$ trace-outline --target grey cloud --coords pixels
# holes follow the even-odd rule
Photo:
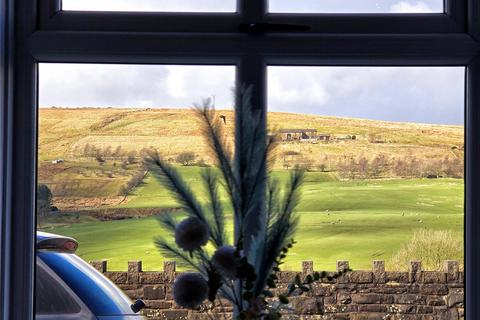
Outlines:
[[[271,11],[280,12],[314,12],[337,13],[347,13],[351,12],[358,13],[371,13],[404,12],[443,12],[443,0],[361,0],[345,0],[341,1],[337,0],[298,0],[294,1],[290,0],[270,0],[270,7]]]
[[[68,10],[106,11],[183,11],[187,12],[192,11],[201,11],[206,12],[210,11],[223,12],[234,12],[236,9],[236,4],[235,0],[100,0],[63,0],[62,3],[63,9]]]
[[[463,124],[464,114],[464,68],[455,67],[268,67],[268,100],[269,110],[385,120],[454,124]],[[216,66],[170,66],[148,65],[103,65],[81,64],[40,64],[39,88],[40,106],[52,106],[75,107],[79,106],[114,107],[191,107],[193,103],[215,94],[218,108],[230,108],[232,104],[231,89],[234,83],[235,73],[234,67]]]
[[[274,111],[298,112],[338,116],[363,118],[383,120],[449,124],[464,124],[464,68],[442,67],[270,67],[268,73],[269,90],[268,95],[269,110]]]
[[[344,13],[353,12],[357,13],[406,12],[443,12],[443,0],[345,0],[341,1],[337,0],[270,0],[269,5],[271,11],[278,12],[331,12]],[[65,10],[125,11],[185,11],[189,12],[198,11],[234,12],[236,9],[236,0],[104,0],[100,1],[96,0],[63,0],[62,5]]]
[[[78,64],[41,64],[39,75],[39,106],[55,106],[74,107],[78,106],[129,107],[189,107],[207,97],[216,96],[217,106],[228,109],[232,104],[231,90],[235,80],[235,70],[233,66],[170,66],[148,65],[110,65]]]

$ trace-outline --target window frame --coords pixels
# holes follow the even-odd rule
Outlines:
[[[89,11],[63,11],[61,7],[61,0],[43,0],[40,2],[39,25],[41,30],[66,30],[89,31],[89,30],[151,32],[183,32],[191,30],[198,32],[237,32],[239,23],[265,22],[270,23],[285,23],[307,25],[311,28],[308,32],[315,33],[379,33],[464,33],[467,29],[467,0],[444,0],[444,13],[404,13],[400,14],[368,13],[351,14],[339,13],[280,13],[268,12],[268,0],[260,0],[255,3],[250,0],[237,0],[237,11],[231,13],[197,12],[115,12]]]
[[[402,66],[466,66],[465,159],[466,164],[465,179],[465,306],[466,320],[480,319],[480,305],[473,300],[480,295],[480,276],[474,272],[480,268],[480,235],[476,230],[480,225],[480,166],[480,146],[477,140],[480,134],[480,4],[477,0],[448,0],[447,4],[454,5],[454,12],[449,5],[445,14],[424,15],[418,14],[385,15],[325,14],[266,14],[266,0],[239,0],[237,13],[229,14],[141,13],[59,12],[59,0],[0,0],[0,151],[2,155],[0,169],[0,319],[32,319],[34,315],[35,207],[37,134],[37,66],[38,62],[209,64],[235,64],[237,68],[237,82],[254,85],[253,101],[261,110],[266,110],[266,65],[287,65]],[[238,24],[258,22],[311,24],[311,32],[249,34],[238,32]],[[20,300],[23,308],[17,307]]]

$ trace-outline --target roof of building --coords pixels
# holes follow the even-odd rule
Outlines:
[[[314,129],[282,129],[278,131],[281,133],[296,133],[311,132],[315,132],[318,130]]]

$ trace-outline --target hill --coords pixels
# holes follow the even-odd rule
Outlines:
[[[300,223],[296,238],[300,244],[290,251],[286,263],[287,269],[299,269],[301,260],[313,260],[318,268],[331,269],[336,260],[349,259],[353,268],[369,268],[371,260],[386,259],[389,268],[396,268],[390,259],[410,238],[416,230],[449,230],[461,241],[463,234],[463,210],[464,190],[463,179],[458,179],[463,172],[463,127],[427,124],[401,123],[286,113],[268,113],[268,123],[271,128],[295,130],[313,129],[331,140],[282,141],[279,146],[273,175],[285,182],[290,172],[284,168],[299,164],[308,167],[298,212]],[[193,152],[196,158],[193,166],[178,165],[181,173],[197,194],[202,195],[200,176],[201,162],[211,163],[210,153],[204,144],[200,129],[192,111],[184,109],[107,109],[84,108],[74,109],[52,108],[40,109],[39,138],[39,183],[45,183],[52,189],[54,203],[62,212],[43,219],[41,227],[48,231],[74,237],[80,241],[79,255],[86,260],[107,259],[113,268],[124,269],[129,260],[143,260],[147,270],[159,269],[164,258],[156,251],[152,238],[166,233],[150,215],[177,207],[176,202],[160,183],[150,175],[145,176],[140,164],[140,153],[143,148],[155,147],[176,165],[175,157],[182,152]],[[232,144],[233,112],[222,110],[217,114],[225,116],[227,137]],[[447,258],[463,260],[463,248],[458,248],[458,252]],[[457,172],[445,164],[445,157],[458,161],[447,162],[456,166]],[[130,190],[124,190],[132,181],[136,182]],[[231,230],[231,219],[227,218],[227,224]]]
[[[139,150],[153,146],[166,156],[174,156],[185,150],[192,151],[206,160],[210,160],[198,123],[191,109],[133,109],[93,108],[41,108],[39,118],[39,161],[58,158],[73,159],[77,160],[86,144],[102,148],[111,147],[114,151],[119,145],[124,151]],[[463,127],[442,125],[392,122],[289,113],[272,112],[268,114],[268,127],[277,129],[294,128],[300,129],[309,128],[315,129],[320,133],[325,133],[340,137],[356,135],[356,140],[346,140],[336,143],[295,145],[286,143],[281,146],[281,150],[295,149],[306,154],[312,158],[327,154],[355,154],[364,153],[370,155],[378,153],[384,153],[394,156],[413,155],[420,154],[426,157],[436,157],[451,153],[458,154],[463,150]],[[219,110],[218,114],[226,117],[226,132],[232,133],[233,128],[233,111]],[[371,143],[372,139],[376,139],[378,143]]]
[[[142,149],[153,147],[175,164],[175,159],[181,152],[193,152],[197,164],[213,164],[213,160],[201,134],[201,129],[192,109],[125,109],[103,108],[41,108],[39,114],[39,182],[48,184],[53,192],[56,204],[62,208],[83,208],[117,204],[125,201],[123,194],[128,183],[141,173],[140,161]],[[441,125],[391,122],[288,113],[272,112],[268,114],[268,128],[281,129],[316,129],[317,133],[330,136],[330,141],[282,141],[279,146],[274,168],[278,170],[300,165],[311,171],[325,171],[334,178],[364,178],[368,177],[385,178],[402,176],[423,177],[441,169],[445,156],[456,160],[453,172],[463,171],[463,127]],[[234,115],[232,110],[218,110],[218,116],[225,119],[226,140],[233,146]],[[370,161],[371,166],[372,170],[365,167]],[[62,158],[59,164],[51,162]],[[407,157],[411,160],[399,161]],[[438,168],[431,169],[433,163]]]

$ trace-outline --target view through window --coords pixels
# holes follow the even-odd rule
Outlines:
[[[464,68],[441,67],[268,67],[268,128],[278,130],[280,141],[272,174],[284,180],[295,166],[306,169],[306,179],[299,208],[300,224],[296,237],[298,243],[288,255],[284,269],[298,270],[303,260],[313,260],[317,269],[333,270],[336,260],[348,260],[354,269],[369,269],[373,260],[385,260],[389,269],[406,269],[410,260],[423,260],[426,269],[439,268],[439,259],[463,260]],[[234,66],[191,66],[40,64],[40,89],[38,171],[38,230],[75,237],[79,241],[78,255],[86,261],[108,259],[109,270],[126,270],[128,260],[142,260],[144,270],[161,270],[164,260],[155,247],[153,238],[163,233],[154,216],[174,210],[178,206],[169,194],[142,165],[142,157],[148,149],[156,149],[185,175],[195,191],[202,192],[199,173],[206,167],[216,166],[201,136],[201,131],[191,108],[194,103],[210,97],[222,120],[228,140],[233,144],[234,119],[231,92],[235,77]]]
[[[182,0],[178,1],[174,0],[104,0],[100,1],[90,0],[62,0],[62,9],[66,10],[101,11],[118,11],[157,12],[236,12],[236,0]]]
[[[464,68],[416,67],[268,67],[268,122],[271,127],[280,129],[281,142],[275,164],[275,171],[280,175],[296,166],[308,170],[299,209],[301,220],[297,238],[299,245],[293,248],[288,265],[292,268],[303,260],[313,260],[318,267],[329,271],[337,260],[348,260],[355,269],[369,269],[373,260],[385,260],[388,270],[408,270],[410,260],[422,260],[425,268],[431,270],[441,270],[446,259],[463,261],[464,170]]]
[[[78,255],[87,261],[106,259],[113,270],[125,270],[129,260],[143,260],[145,270],[160,270],[163,265],[163,259],[155,247],[153,239],[163,233],[154,216],[176,208],[176,204],[168,192],[146,170],[141,161],[148,150],[154,148],[173,165],[181,167],[181,172],[188,174],[188,181],[198,190],[201,169],[214,164],[205,144],[196,118],[192,109],[194,103],[201,103],[203,99],[210,98],[225,120],[227,130],[233,130],[232,91],[235,80],[235,68],[231,66],[192,66],[40,64],[39,92],[38,207],[38,230],[75,237],[79,242]]]
[[[360,1],[356,0],[324,0],[320,1],[316,0],[299,0],[295,1],[287,0],[269,0],[269,12],[276,12],[305,13],[444,13],[444,0],[364,0]]]

